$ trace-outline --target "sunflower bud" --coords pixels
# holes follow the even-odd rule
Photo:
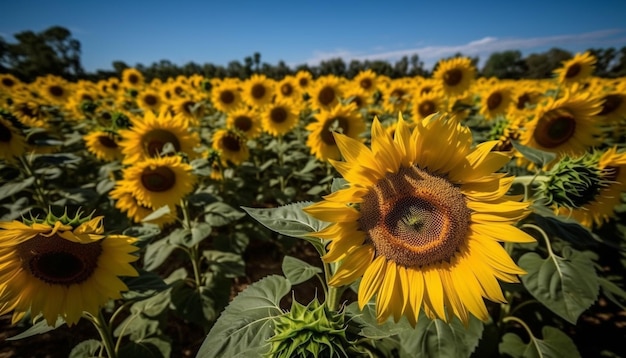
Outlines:
[[[291,311],[279,317],[275,323],[274,336],[267,341],[271,343],[271,349],[266,356],[270,357],[348,357],[346,350],[350,345],[346,337],[344,318],[344,314],[329,310],[325,304],[321,304],[315,299],[305,306],[294,300],[292,304]]]

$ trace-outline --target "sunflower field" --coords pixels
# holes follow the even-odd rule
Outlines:
[[[47,356],[94,357],[536,357],[623,356],[626,327],[625,255],[626,249],[626,79],[594,77],[595,56],[581,52],[555,70],[552,78],[509,80],[480,77],[470,58],[458,57],[440,61],[431,76],[390,78],[365,69],[352,78],[301,71],[277,80],[256,72],[248,78],[207,78],[197,75],[149,81],[134,67],[106,80],[71,82],[49,74],[26,84],[10,74],[0,74],[0,312],[5,356],[39,356],[33,345],[48,342]]]

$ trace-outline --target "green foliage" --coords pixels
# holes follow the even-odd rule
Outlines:
[[[300,283],[304,282],[308,280],[317,274],[322,273],[322,270],[318,267],[313,266],[297,258],[288,255],[284,257],[282,264],[282,269],[285,276],[291,283],[292,285],[296,285]]]
[[[515,358],[538,358],[542,357],[549,358],[570,357],[574,358],[581,357],[573,341],[567,335],[557,328],[545,326],[542,330],[543,339],[538,338],[529,333],[530,339],[528,343],[524,343],[520,337],[513,333],[505,333],[499,346],[500,353],[509,355]]]
[[[26,338],[51,331],[66,323],[60,316],[52,327],[48,325],[45,319],[37,319],[33,325],[23,332],[17,335],[9,337],[5,339],[9,341],[14,340],[18,340]]]
[[[511,142],[514,148],[518,151],[527,159],[534,163],[536,166],[541,168],[550,163],[556,158],[556,154],[551,152],[542,151],[538,149],[522,145],[518,142],[513,140]]]

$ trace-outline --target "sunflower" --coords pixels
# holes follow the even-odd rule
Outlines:
[[[204,104],[201,100],[190,95],[189,97],[172,100],[170,103],[172,109],[175,116],[180,116],[185,119],[188,126],[195,126],[199,125],[199,121],[204,115],[204,111],[205,109]]]
[[[264,131],[275,137],[282,136],[292,130],[298,123],[300,108],[295,103],[285,100],[277,100],[267,106],[265,106],[261,114],[261,121]]]
[[[352,80],[353,86],[358,87],[364,91],[369,95],[373,95],[373,94],[378,88],[378,78],[376,73],[373,70],[369,69],[367,70],[363,70],[358,73]]]
[[[400,111],[405,111],[411,101],[412,88],[407,82],[401,79],[395,79],[382,89],[382,96],[383,104],[382,102],[383,109],[389,113],[397,113]]]
[[[252,139],[257,138],[262,132],[262,127],[260,119],[259,121],[259,116],[256,111],[245,107],[240,107],[240,108],[229,113],[227,118],[226,127],[235,129],[247,137],[245,138]]]
[[[530,84],[525,84],[525,81],[520,84],[516,84],[513,90],[513,105],[510,110],[523,110],[529,107],[537,105],[543,94],[537,87]]]
[[[4,92],[9,93],[15,89],[18,86],[22,85],[22,82],[17,78],[11,74],[5,73],[1,74],[0,75],[0,93]]]
[[[0,159],[12,162],[18,157],[25,153],[26,149],[26,142],[24,137],[17,128],[16,129],[10,121],[0,117]]]
[[[146,112],[151,111],[157,113],[159,112],[163,104],[163,100],[161,98],[159,94],[156,90],[150,88],[146,88],[139,93],[136,99],[137,106],[141,109]]]
[[[218,152],[219,152],[223,163],[226,164],[229,162],[235,165],[239,165],[248,159],[250,154],[245,138],[232,129],[219,129],[214,133],[212,143],[212,148]]]
[[[608,149],[600,156],[594,169],[598,171],[601,185],[591,185],[578,197],[583,201],[574,206],[562,206],[555,208],[556,212],[561,215],[574,218],[577,222],[591,229],[594,225],[598,228],[615,216],[614,208],[621,203],[621,193],[626,191],[626,152],[618,152],[616,146]]]
[[[125,68],[122,73],[122,82],[127,88],[131,88],[138,89],[144,86],[144,77],[142,73],[138,70],[134,68]]]
[[[303,92],[303,93],[307,93],[310,89],[311,86],[313,82],[313,78],[312,74],[308,71],[304,70],[299,70],[295,75],[296,80],[299,87]]]
[[[239,87],[239,80],[235,79],[225,79],[215,84],[211,90],[211,101],[214,107],[220,111],[228,113],[239,107],[243,104]]]
[[[60,77],[51,75],[46,75],[48,76],[40,77],[35,81],[35,85],[38,89],[41,96],[48,100],[51,104],[56,105],[64,105],[69,98],[71,94],[70,83]]]
[[[472,136],[469,129],[460,125],[456,119],[433,115],[418,123],[412,132],[400,116],[394,140],[387,134],[377,118],[372,125],[371,150],[359,141],[336,133],[335,138],[345,162],[329,161],[351,185],[327,196],[323,200],[305,208],[305,212],[318,219],[332,223],[328,227],[312,235],[329,240],[328,253],[322,258],[327,262],[341,262],[329,283],[335,286],[345,286],[362,277],[358,291],[358,302],[361,309],[376,294],[377,321],[382,322],[392,315],[397,322],[404,315],[414,326],[422,307],[428,317],[451,321],[455,315],[467,326],[471,314],[485,322],[489,317],[483,298],[498,302],[506,302],[497,279],[507,282],[518,282],[517,275],[525,273],[510,258],[499,241],[534,243],[534,239],[513,225],[528,213],[528,203],[514,201],[505,195],[512,184],[512,178],[494,172],[511,160],[507,155],[490,151],[496,142],[485,142],[471,150]]]
[[[614,89],[616,90],[609,91],[601,95],[602,105],[602,109],[598,115],[606,118],[606,121],[612,123],[616,123],[626,118],[626,85],[625,85]]]
[[[333,134],[335,132],[341,133],[350,138],[358,138],[366,128],[365,123],[354,104],[349,104],[345,105],[337,105],[327,111],[322,111],[314,116],[316,120],[305,128],[310,131],[306,144],[310,149],[312,154],[320,160],[325,161],[329,159],[337,160],[341,158],[341,154],[337,143]]]
[[[157,117],[151,112],[146,112],[143,119],[134,121],[131,129],[118,131],[123,140],[120,143],[122,148],[122,152],[125,156],[124,163],[135,163],[144,159],[159,156],[167,143],[171,143],[176,152],[182,152],[190,158],[197,158],[198,154],[194,149],[199,146],[200,140],[197,133],[189,131],[185,120],[180,116],[172,116],[168,111],[162,111]]]
[[[127,217],[135,223],[140,223],[149,215],[154,212],[154,209],[145,206],[139,203],[127,186],[119,185],[109,192],[109,197],[115,200],[115,207],[127,215]],[[167,225],[175,222],[177,218],[176,213],[176,206],[170,206],[170,213],[149,222],[157,225],[162,228]]]
[[[411,109],[412,119],[415,121],[421,120],[437,112],[442,111],[445,107],[444,99],[441,92],[437,91],[431,91],[414,96],[411,102]]]
[[[276,95],[277,99],[284,99],[299,104],[302,102],[302,89],[298,85],[297,80],[295,76],[286,76],[276,84]]]
[[[117,183],[125,190],[131,192],[138,202],[147,207],[157,209],[165,205],[175,206],[179,203],[181,199],[192,191],[196,181],[196,179],[189,164],[183,162],[180,156],[170,156],[166,157],[147,158],[123,170],[123,179]]]
[[[593,72],[595,67],[596,59],[591,53],[587,52],[583,53],[578,53],[571,59],[563,62],[563,66],[553,71],[557,78],[559,83],[565,84],[569,84],[577,82],[581,82],[589,78]]]
[[[513,94],[512,89],[509,85],[499,82],[494,85],[484,88],[480,92],[480,108],[479,113],[486,119],[490,120],[500,115],[506,114],[513,103]]]
[[[121,235],[105,235],[101,217],[78,219],[68,219],[66,215],[60,218],[49,216],[44,220],[0,222],[0,294],[0,316],[13,311],[12,325],[21,320],[29,310],[33,318],[41,314],[50,326],[54,325],[60,315],[70,327],[79,321],[83,311],[97,316],[100,308],[111,299],[121,299],[121,292],[127,290],[127,286],[120,280],[119,276],[138,276],[137,270],[130,264],[139,258],[131,254],[138,249],[133,244],[137,239]]]
[[[446,60],[441,60],[438,64],[433,76],[437,83],[447,96],[454,97],[459,96],[469,89],[474,80],[476,73],[476,68],[472,63],[470,58],[464,57],[457,57]]]
[[[311,104],[311,108],[315,110],[327,110],[336,106],[339,102],[339,100],[343,95],[341,87],[341,79],[334,75],[327,75],[318,78],[313,84],[311,89],[309,91]]]
[[[534,117],[530,122],[526,123],[520,137],[521,144],[546,151],[564,155],[578,156],[586,151],[591,147],[600,144],[599,136],[601,128],[597,116],[601,110],[601,102],[599,98],[591,96],[587,93],[565,91],[565,95],[557,100],[551,98],[544,104],[536,108]]]
[[[105,161],[110,161],[121,160],[123,157],[121,149],[118,144],[120,138],[114,132],[109,131],[95,130],[83,136],[87,150],[99,159]]]
[[[243,82],[242,87],[242,96],[245,102],[250,106],[259,108],[271,102],[274,96],[274,87],[275,83],[274,80],[267,78],[265,75],[255,74]]]

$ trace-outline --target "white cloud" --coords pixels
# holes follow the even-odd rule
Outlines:
[[[626,39],[614,39],[616,35],[624,33],[624,29],[611,29],[579,34],[571,34],[541,37],[525,38],[508,38],[486,37],[469,42],[465,44],[448,46],[427,46],[393,51],[369,53],[358,53],[343,49],[331,52],[315,51],[313,57],[305,62],[312,66],[318,65],[321,61],[337,58],[341,58],[348,64],[351,60],[368,61],[376,60],[391,61],[397,60],[404,56],[418,55],[421,61],[423,61],[426,68],[431,68],[439,59],[459,53],[469,56],[479,56],[481,60],[485,60],[491,53],[508,50],[519,50],[523,52],[534,49],[549,47],[558,47],[566,49],[570,46],[604,47],[606,41],[610,41],[606,46],[616,43],[626,43]]]

